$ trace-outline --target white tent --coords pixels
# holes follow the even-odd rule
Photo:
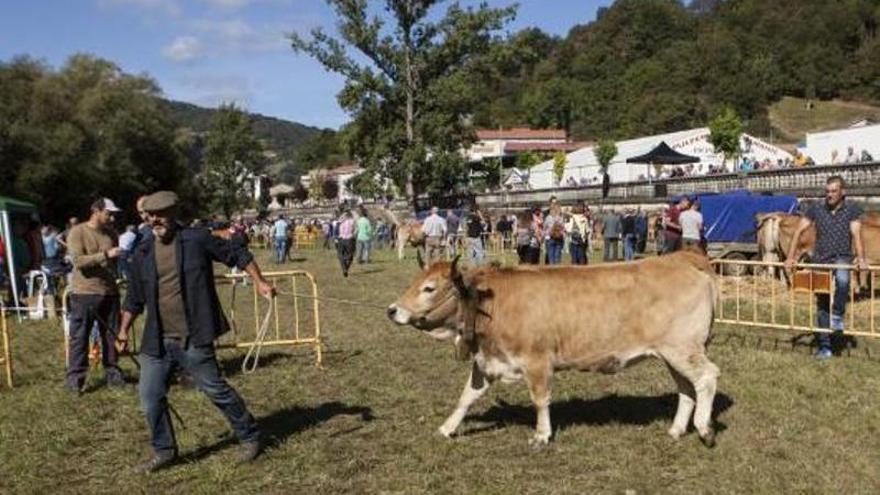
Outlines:
[[[856,156],[860,158],[863,151],[867,151],[875,160],[880,159],[880,125],[866,125],[818,133],[806,133],[806,146],[802,151],[814,160],[816,164],[822,165],[831,164],[833,151],[837,151],[837,157],[838,163],[843,162],[848,152],[848,148],[852,147]]]
[[[693,129],[615,142],[618,152],[609,166],[608,172],[612,183],[636,181],[654,176],[657,172],[647,165],[627,164],[626,159],[646,153],[663,141],[676,151],[685,154],[699,157],[701,161],[693,165],[695,174],[700,175],[707,173],[711,165],[722,166],[723,156],[715,152],[713,146],[708,140],[710,133],[707,127]],[[567,154],[567,161],[561,184],[565,184],[570,176],[579,183],[601,184],[602,178],[598,161],[594,152],[596,146],[588,146]],[[741,148],[745,156],[762,161],[767,157],[773,162],[793,158],[787,151],[744,133],[741,137]],[[543,189],[557,187],[553,172],[554,160],[548,160],[532,168],[530,178],[530,184],[533,189]],[[728,170],[732,170],[732,164],[728,164]]]

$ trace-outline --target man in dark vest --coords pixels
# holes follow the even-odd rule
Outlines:
[[[213,261],[242,269],[250,275],[260,293],[266,297],[274,297],[274,289],[263,277],[251,254],[243,244],[213,236],[209,230],[187,228],[177,222],[177,195],[169,191],[160,191],[145,198],[142,205],[153,231],[152,239],[141,243],[135,251],[119,337],[122,342],[126,341],[135,318],[146,309],[147,313],[140,356],[141,370],[139,385],[140,398],[150,430],[154,456],[136,469],[140,472],[151,472],[169,465],[176,460],[178,452],[167,400],[169,376],[178,368],[182,368],[227,418],[243,447],[239,462],[249,462],[261,453],[261,444],[257,425],[242,399],[220,374],[214,350],[214,340],[230,328],[223,314],[214,284]]]

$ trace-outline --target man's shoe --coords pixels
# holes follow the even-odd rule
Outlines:
[[[241,446],[240,453],[238,459],[238,464],[245,464],[254,461],[261,453],[263,449],[262,443],[258,439],[253,441],[243,442]]]
[[[169,466],[177,460],[177,455],[173,452],[167,452],[165,453],[157,453],[149,460],[135,467],[134,470],[135,474],[149,474]]]
[[[832,350],[827,348],[821,348],[814,354],[814,358],[819,361],[827,360],[832,358],[833,356]]]

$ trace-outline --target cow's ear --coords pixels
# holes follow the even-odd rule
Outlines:
[[[416,257],[418,265],[421,270],[426,271],[428,268],[421,254],[421,250],[417,248],[416,251]]]

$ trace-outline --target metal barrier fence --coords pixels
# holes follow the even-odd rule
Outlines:
[[[313,348],[316,366],[322,367],[322,347],[318,288],[314,277],[308,272],[300,270],[264,272],[263,276],[275,287],[277,292],[275,304],[268,305],[258,293],[255,285],[248,283],[250,279],[245,273],[227,274],[217,280],[218,285],[228,285],[228,302],[224,305],[232,330],[229,336],[222,336],[217,344],[217,348],[251,348],[255,346],[285,346],[292,347],[309,346]],[[246,309],[237,304],[236,299],[237,293],[246,286],[251,294],[252,304]],[[252,316],[254,332],[252,341],[244,337],[244,329],[240,319]],[[267,316],[270,318],[272,339],[267,341],[260,331]],[[311,300],[311,304],[305,305],[299,304],[302,298]],[[271,314],[263,314],[261,306],[271,309]],[[304,280],[306,293],[300,293],[298,287],[302,287]],[[288,300],[291,304],[281,304]]]
[[[771,276],[777,269],[784,270],[784,263],[755,261],[718,259],[711,262],[719,276],[715,315],[715,322],[751,327],[758,327],[807,332],[832,332],[831,327],[819,327],[816,316],[818,309],[826,310],[831,314],[831,307],[836,297],[846,297],[847,304],[843,320],[844,334],[855,336],[880,337],[880,331],[877,327],[876,292],[880,266],[870,266],[861,282],[867,282],[867,287],[862,286],[861,295],[857,293],[858,272],[856,267],[851,265],[815,264],[797,264],[791,277],[780,279]],[[848,294],[835,294],[834,270],[845,270],[849,272],[850,281]],[[733,276],[728,273],[745,273],[741,276]]]
[[[265,340],[266,335],[261,335],[260,329],[264,322],[265,314],[261,313],[261,304],[268,306],[257,292],[254,284],[248,284],[253,297],[252,314],[236,304],[236,295],[249,279],[245,273],[223,275],[215,280],[219,288],[229,287],[229,298],[224,308],[231,327],[231,337],[221,336],[217,343],[217,349],[283,346],[293,347],[313,346],[316,366],[322,367],[322,344],[320,332],[320,322],[318,290],[314,277],[308,272],[299,270],[289,271],[264,272],[262,276],[272,283],[278,293],[275,303],[271,305],[272,313],[270,317],[272,325],[269,329],[275,337],[271,340]],[[62,298],[62,305],[65,363],[69,360],[68,289],[65,289]],[[243,336],[242,318],[253,317],[254,336],[250,341]],[[90,359],[94,367],[101,361],[94,343],[90,349]],[[137,352],[137,332],[133,331],[130,336],[130,352]],[[305,279],[307,293],[298,293],[297,279]],[[311,305],[305,307],[300,304],[300,298],[312,299]],[[285,290],[284,281],[290,281],[290,291]],[[291,301],[290,305],[278,304],[286,300]],[[311,331],[306,331],[306,323],[310,323]],[[5,316],[2,325],[5,330],[6,322]],[[289,332],[285,324],[290,321]]]

